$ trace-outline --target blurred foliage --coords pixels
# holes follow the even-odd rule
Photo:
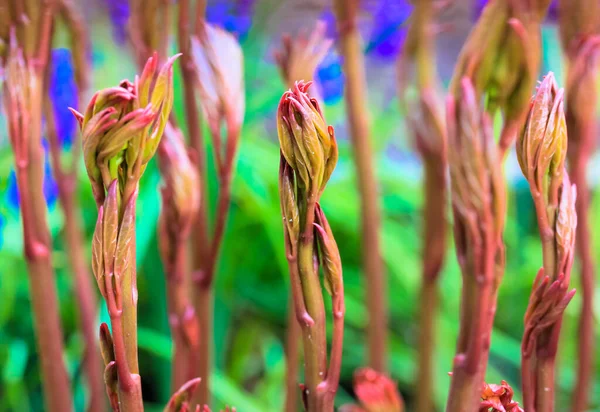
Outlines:
[[[287,265],[284,255],[277,183],[279,152],[273,115],[284,87],[271,57],[274,40],[268,33],[278,1],[264,0],[246,13],[252,13],[251,24],[243,19],[241,38],[245,56],[247,109],[233,190],[233,203],[216,284],[215,303],[215,370],[212,382],[215,410],[228,402],[244,412],[281,410],[285,369],[284,348],[288,288]],[[390,92],[395,78],[391,74],[385,87],[370,87],[372,131],[383,212],[383,255],[389,275],[390,331],[390,371],[409,405],[413,396],[417,334],[417,300],[420,281],[421,171],[396,100]],[[7,142],[5,120],[0,119],[0,410],[42,410],[38,358],[34,340],[25,263],[22,256],[21,226],[11,193],[12,154]],[[523,319],[533,278],[543,260],[529,191],[512,154],[505,169],[510,182],[509,213],[506,227],[507,267],[498,302],[487,381],[498,383],[504,378],[515,388],[515,400],[521,400],[519,362]],[[360,263],[359,211],[351,149],[347,139],[343,101],[333,96],[325,107],[327,121],[335,127],[340,140],[340,162],[321,201],[339,245],[344,267],[347,309],[341,387],[336,401],[339,405],[351,400],[352,371],[365,363],[365,326],[367,319]],[[143,179],[138,203],[137,250],[139,293],[139,352],[144,396],[149,411],[160,410],[169,397],[171,343],[166,314],[164,277],[157,249],[156,226],[158,220],[160,176],[154,163],[150,164]],[[52,202],[48,216],[54,241],[53,263],[56,269],[68,369],[73,381],[77,410],[84,410],[85,386],[81,369],[82,339],[77,328],[77,313],[65,247],[60,232],[62,217],[58,206]],[[458,327],[461,280],[452,245],[440,281],[441,304],[438,321],[436,355],[436,402],[440,409],[445,402]],[[132,78],[135,68],[126,46],[113,43],[107,17],[94,15],[91,27],[94,44],[94,89],[115,84],[124,77]],[[557,411],[566,408],[574,378],[579,302],[578,294],[566,311],[558,372]],[[97,213],[82,163],[78,191],[88,241],[92,233]],[[544,66],[561,73],[561,58],[553,26],[544,31]],[[175,114],[183,126],[182,83],[177,68]],[[333,50],[321,71],[330,83],[332,73],[340,75]],[[600,199],[594,189],[592,211],[593,227],[600,225]],[[597,366],[593,394],[600,393],[600,367]],[[393,73],[393,59],[375,61],[378,67],[384,65]],[[600,235],[594,230],[595,252],[600,246]],[[108,317],[104,308],[99,311],[98,323]],[[223,25],[235,31],[235,23],[228,19]],[[578,286],[577,265],[574,267],[573,285]],[[214,194],[214,172],[208,177]],[[600,399],[596,396],[593,410],[600,408]],[[217,8],[210,15],[228,15]],[[593,161],[594,170],[599,168],[597,157]],[[330,87],[339,94],[340,84]],[[59,31],[58,46],[64,41]]]

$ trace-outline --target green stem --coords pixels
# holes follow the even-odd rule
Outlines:
[[[313,228],[315,208],[315,202],[313,197],[307,203],[304,231],[301,235],[298,246],[298,268],[307,312],[314,321],[313,325],[303,325],[303,338],[305,362],[305,389],[307,397],[309,411],[319,411],[317,387],[324,379],[327,371],[327,346],[325,328],[326,321],[323,297],[318,273],[315,269],[314,260],[314,245]]]

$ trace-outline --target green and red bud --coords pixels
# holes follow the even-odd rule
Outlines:
[[[326,217],[318,203],[315,212],[315,226],[324,276],[324,286],[328,293],[333,296],[339,295],[343,289],[342,264],[338,247]]]
[[[549,5],[549,0],[541,0],[534,2],[523,2],[519,0],[493,0],[488,3],[466,42],[457,63],[451,87],[452,93],[458,94],[462,78],[469,77],[472,81],[478,98],[486,96],[486,110],[493,115],[498,109],[504,113],[505,123],[500,143],[503,154],[514,138],[526,113],[531,91],[534,86],[541,59],[540,52],[541,47],[540,26]]]
[[[471,82],[468,78],[463,78],[458,96],[450,96],[447,103],[448,155],[451,180],[452,198],[456,219],[466,225],[475,217],[480,227],[484,228],[488,219],[492,219],[489,223],[493,225],[493,233],[499,236],[503,230],[504,222],[504,184],[498,164],[496,147],[490,118],[484,111]]]
[[[551,71],[541,83],[531,101],[529,113],[523,130],[518,139],[517,146],[517,157],[523,173],[527,179],[546,200],[550,203],[558,197],[557,193],[561,185],[564,171],[564,165],[567,149],[567,134],[563,100],[564,95],[563,90],[559,89]]]
[[[306,194],[317,196],[323,191],[335,167],[338,157],[338,151],[332,126],[327,126],[317,100],[308,96],[307,91],[311,83],[297,82],[294,88],[283,94],[279,104],[277,120],[278,134],[282,153],[286,161],[296,173],[298,185],[308,192]]]
[[[82,133],[84,160],[97,202],[102,204],[107,189],[114,179],[119,179],[119,192],[123,191],[123,187],[132,177],[136,183],[143,173],[147,164],[157,148],[173,104],[172,67],[174,61],[178,56],[171,57],[157,73],[156,54],[149,59],[140,78],[136,78],[135,85],[125,79],[119,86],[102,90],[93,96],[83,115],[72,109],[71,110],[79,122]]]

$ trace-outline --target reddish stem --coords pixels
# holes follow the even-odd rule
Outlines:
[[[171,262],[166,262],[166,270],[167,302],[171,331],[174,344],[174,352],[172,366],[172,373],[171,388],[173,392],[177,391],[183,384],[193,378],[198,347],[197,336],[197,320],[193,307],[190,302],[185,280],[187,272],[187,248],[186,242],[178,242],[173,246],[175,253]]]
[[[46,133],[49,144],[49,149],[53,172],[57,186],[59,202],[63,211],[64,223],[64,239],[67,247],[75,294],[79,311],[79,325],[85,344],[83,362],[90,393],[88,412],[99,412],[105,409],[103,374],[100,353],[98,349],[95,326],[98,303],[92,283],[92,277],[85,259],[85,253],[83,249],[84,235],[81,227],[80,212],[75,192],[77,177],[77,165],[79,158],[79,151],[75,149],[81,144],[76,138],[73,142],[72,165],[65,172],[61,160],[61,149],[54,121],[54,116],[50,99],[46,97],[44,106],[46,125]],[[79,84],[80,89],[84,86]]]
[[[296,316],[294,306],[293,293],[290,292],[288,299],[288,314],[286,336],[286,387],[285,412],[293,412],[297,411],[298,401],[299,386],[298,377],[299,347],[301,329]]]
[[[594,316],[595,269],[591,251],[590,221],[589,217],[590,197],[586,174],[586,166],[594,147],[589,147],[595,138],[595,122],[585,125],[574,125],[575,120],[573,115],[567,107],[567,125],[570,133],[580,132],[582,134],[575,140],[579,145],[572,144],[570,148],[570,175],[572,182],[577,188],[577,201],[575,205],[578,222],[576,232],[576,249],[579,255],[581,276],[582,306],[579,320],[578,339],[578,360],[577,377],[572,400],[573,412],[584,412],[588,407],[589,395],[594,366],[595,325]]]
[[[423,252],[423,267],[420,306],[419,363],[417,380],[419,389],[416,411],[427,412],[432,410],[433,388],[433,364],[435,341],[435,320],[437,316],[438,301],[437,280],[442,269],[446,250],[446,235],[447,231],[446,210],[446,189],[445,174],[446,162],[443,156],[424,156],[424,165],[425,173],[424,184],[425,194],[423,214],[424,233]]]
[[[377,186],[373,164],[373,153],[369,139],[368,111],[364,67],[364,57],[362,53],[360,34],[357,27],[357,0],[347,2],[343,0],[334,0],[340,37],[340,47],[346,79],[345,94],[351,142],[352,142],[360,202],[361,222],[362,255],[369,319],[366,332],[368,339],[369,366],[380,372],[386,372],[387,354],[387,305],[386,284],[379,237],[380,221]]]
[[[30,289],[33,308],[34,323],[36,328],[38,348],[41,360],[42,379],[46,405],[49,410],[70,411],[73,407],[71,397],[70,384],[63,360],[62,328],[59,315],[56,286],[54,282],[55,276],[50,259],[51,247],[51,240],[46,218],[46,205],[43,193],[44,162],[40,136],[41,117],[31,112],[32,120],[24,129],[21,139],[29,140],[29,145],[24,147],[26,154],[15,153],[16,161],[16,175],[19,191],[24,240],[24,249],[30,282]],[[41,107],[41,95],[36,103]]]

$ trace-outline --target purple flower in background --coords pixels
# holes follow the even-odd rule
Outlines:
[[[336,51],[330,50],[328,54],[317,68],[315,75],[315,79],[319,86],[325,103],[332,104],[337,102],[342,98],[344,89],[344,77],[342,69],[340,56],[338,55]]]
[[[56,49],[52,51],[52,71],[50,79],[49,92],[54,105],[53,110],[57,134],[60,144],[67,149],[71,146],[75,132],[77,132],[75,119],[68,109],[69,106],[77,109],[77,86],[75,82],[71,54],[68,49]]]
[[[406,27],[405,23],[411,14],[412,6],[407,0],[393,1],[395,0],[377,0],[379,1],[368,2],[365,6],[367,13],[374,16],[368,44],[366,49],[366,53],[386,60],[394,59],[400,51],[406,35]]]
[[[43,191],[46,202],[49,208],[52,208],[56,202],[58,191],[57,185],[52,173],[48,153],[48,143],[45,137],[42,141],[45,157],[44,172]],[[5,196],[6,196],[6,202],[12,209],[19,210],[20,199],[15,170],[11,170],[9,175],[8,186]]]
[[[129,0],[104,0],[105,8],[106,6],[112,25],[114,38],[117,43],[122,44],[127,40],[127,24],[130,14]]]
[[[17,210],[19,209],[19,195],[17,183],[16,178],[16,174],[14,170],[11,170],[9,175],[8,182],[8,186],[5,194],[6,198],[6,204],[11,208]]]
[[[207,22],[223,27],[227,31],[234,33],[241,41],[246,37],[250,29],[252,23],[252,19],[254,0],[230,0],[214,2],[207,6],[206,15]]]

